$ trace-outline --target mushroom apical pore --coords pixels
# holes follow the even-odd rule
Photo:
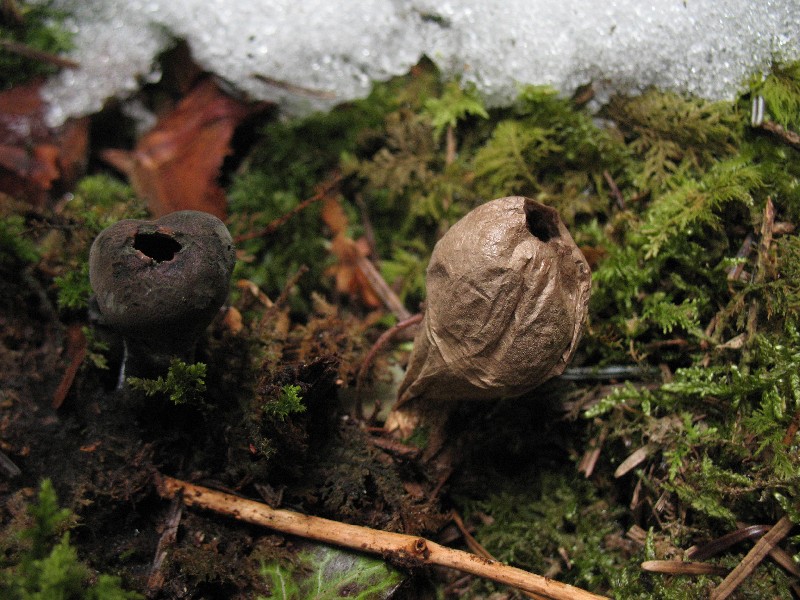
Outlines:
[[[517,196],[497,199],[479,206],[453,225],[436,245],[427,272],[427,297],[424,318],[416,338],[407,373],[399,391],[397,407],[410,400],[435,401],[513,397],[525,393],[552,377],[561,374],[571,358],[581,337],[591,286],[591,274],[588,264],[555,210],[531,199]]]
[[[121,334],[125,341],[126,356],[125,375],[149,376],[163,370],[172,358],[192,360],[197,339],[213,319],[225,301],[235,260],[235,252],[231,236],[224,224],[215,216],[199,211],[178,211],[154,221],[132,220],[120,221],[101,232],[94,241],[90,253],[90,280],[104,324]]]

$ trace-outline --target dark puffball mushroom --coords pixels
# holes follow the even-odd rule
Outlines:
[[[89,258],[90,280],[104,324],[121,334],[125,342],[124,375],[152,376],[166,369],[171,358],[176,357],[186,361],[192,361],[197,339],[209,324],[225,301],[235,260],[235,252],[231,236],[224,224],[211,214],[195,211],[178,211],[154,221],[128,220],[120,221],[101,232],[92,245]]]
[[[425,403],[445,400],[488,399],[521,395],[554,376],[561,374],[575,351],[586,315],[591,285],[591,276],[588,264],[554,209],[525,197],[507,197],[488,202],[474,209],[454,225],[435,246],[427,272],[427,297],[424,318],[416,338],[407,373],[399,391],[398,407],[413,398]]]

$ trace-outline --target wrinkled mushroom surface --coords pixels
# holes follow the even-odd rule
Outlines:
[[[591,274],[587,263],[555,210],[528,198],[517,196],[493,200],[476,208],[455,224],[435,246],[427,272],[427,298],[424,319],[416,338],[407,373],[399,391],[398,406],[415,397],[425,401],[499,398],[521,395],[554,376],[561,374],[575,351],[586,315],[591,285]]]
[[[154,221],[132,220],[120,221],[101,232],[95,240],[90,251],[90,280],[104,324],[115,330],[125,338],[126,347],[141,359],[152,357],[152,363],[159,363],[171,356],[187,358],[192,356],[197,338],[209,324],[227,297],[230,278],[235,261],[235,251],[231,237],[225,225],[215,216],[200,211],[178,211]]]

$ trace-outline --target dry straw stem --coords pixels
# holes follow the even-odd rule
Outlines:
[[[740,585],[771,551],[791,530],[794,524],[788,517],[784,516],[759,540],[745,557],[711,594],[711,600],[724,600]]]
[[[462,551],[445,547],[420,537],[381,531],[280,509],[274,509],[264,504],[199,486],[166,476],[159,476],[157,482],[159,494],[165,498],[171,499],[180,496],[184,504],[214,511],[249,523],[263,526],[284,533],[379,555],[395,564],[406,567],[437,565],[456,569],[501,583],[553,600],[600,600],[604,598],[581,589]]]

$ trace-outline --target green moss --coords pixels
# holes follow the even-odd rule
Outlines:
[[[617,521],[625,513],[622,507],[610,505],[599,497],[594,485],[575,474],[545,472],[506,483],[496,482],[496,489],[485,499],[464,501],[464,518],[479,523],[474,534],[477,540],[497,559],[536,573],[558,573],[559,580],[593,590],[608,590],[612,585],[613,573],[628,564],[628,559],[607,548],[606,544],[622,535],[621,523]],[[489,584],[481,583],[477,586],[483,588]],[[569,561],[569,569],[564,562],[565,558]]]
[[[126,591],[122,588],[118,577],[101,574],[90,584],[90,569],[79,560],[76,549],[70,544],[69,532],[64,530],[75,520],[69,510],[59,508],[55,491],[49,480],[44,480],[41,485],[37,502],[29,507],[28,511],[32,521],[31,525],[19,533],[18,561],[10,564],[5,560],[0,561],[0,590],[2,597],[11,600],[101,600],[134,600],[142,597],[137,593]]]
[[[279,397],[275,400],[264,405],[264,410],[265,414],[272,418],[283,420],[292,413],[304,412],[306,408],[302,401],[300,394],[301,389],[300,386],[287,384],[281,388]]]
[[[156,379],[147,379],[135,377],[127,377],[127,382],[132,389],[142,391],[146,396],[165,395],[175,404],[184,404],[188,403],[195,404],[202,403],[206,389],[205,379],[206,375],[206,364],[202,363],[187,364],[179,359],[172,359],[166,377],[160,376]]]
[[[130,187],[116,179],[106,175],[92,175],[84,178],[78,182],[72,200],[67,204],[63,214],[65,222],[61,235],[49,240],[50,244],[61,246],[63,264],[54,266],[53,270],[62,272],[53,280],[58,292],[57,305],[63,310],[85,310],[92,292],[89,280],[88,256],[91,245],[95,237],[105,228],[124,218],[143,218],[147,216],[141,201],[136,199]]]
[[[8,42],[22,44],[32,49],[56,55],[72,48],[72,35],[64,26],[65,12],[55,9],[53,1],[31,3],[15,3],[23,20],[17,24],[8,23],[0,27],[0,40]],[[0,49],[0,87],[6,89],[29,80],[37,76],[51,75],[58,68],[50,63],[25,56],[6,49]]]
[[[33,240],[29,237],[24,217],[17,214],[4,215],[0,221],[0,270],[15,270],[27,264],[36,262],[40,256],[39,251]]]

